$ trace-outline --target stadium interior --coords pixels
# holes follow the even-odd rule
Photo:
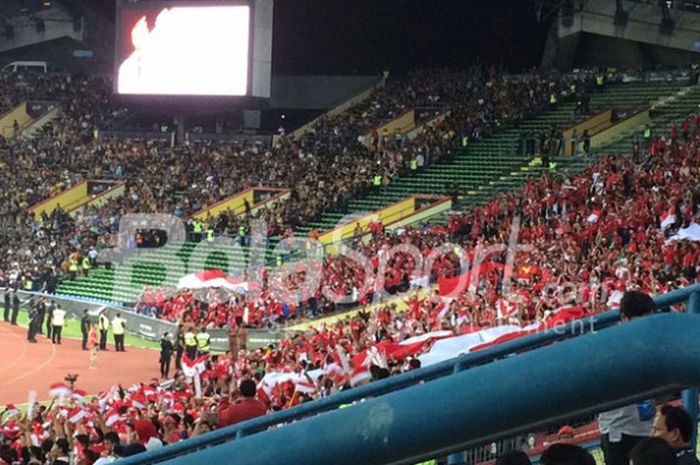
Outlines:
[[[396,465],[696,465],[700,367],[700,0],[439,0],[0,0],[0,368],[0,465],[268,464],[273,463]]]

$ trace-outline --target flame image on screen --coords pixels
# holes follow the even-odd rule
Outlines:
[[[196,95],[217,95],[240,96],[246,94],[248,78],[249,6],[205,6],[201,7],[177,7],[165,8],[157,14],[154,26],[151,30],[144,15],[127,31],[134,51],[120,63],[118,72],[117,93],[124,94]]]

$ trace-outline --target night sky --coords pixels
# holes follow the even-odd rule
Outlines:
[[[358,74],[377,73],[386,68],[397,74],[413,68],[441,67],[462,68],[478,62],[503,66],[511,72],[539,65],[549,22],[537,23],[533,0],[275,0],[273,47],[273,74]],[[106,15],[113,17],[114,0],[85,0]]]

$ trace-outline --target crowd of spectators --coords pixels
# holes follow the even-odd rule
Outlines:
[[[250,217],[261,216],[269,223],[271,234],[289,233],[294,227],[329,210],[344,210],[351,199],[370,189],[377,174],[386,185],[396,176],[450,158],[467,139],[480,139],[501,125],[512,124],[545,108],[552,93],[563,99],[571,93],[572,80],[552,73],[534,72],[519,76],[502,75],[491,69],[475,68],[458,72],[443,70],[416,72],[402,79],[389,80],[366,101],[337,116],[320,120],[313,131],[298,140],[283,137],[273,148],[258,144],[195,143],[174,147],[153,141],[96,139],[95,131],[123,117],[126,112],[112,100],[110,83],[100,78],[48,74],[37,76],[2,75],[0,93],[8,106],[30,97],[60,100],[63,113],[33,139],[11,138],[0,140],[0,222],[5,252],[0,255],[0,268],[8,281],[23,281],[36,291],[68,274],[71,253],[83,258],[106,246],[113,246],[120,217],[126,213],[169,213],[183,218],[225,197],[257,185],[291,188],[291,200],[271,210],[263,209],[252,215],[227,215],[222,219],[212,219],[217,234],[237,232],[242,224],[247,229]],[[36,221],[26,208],[84,179],[110,179],[126,181],[126,195],[112,199],[98,208],[88,207],[72,217],[59,210]],[[411,142],[405,134],[370,134],[372,128],[410,108],[428,107],[452,110],[441,126],[426,130]]]

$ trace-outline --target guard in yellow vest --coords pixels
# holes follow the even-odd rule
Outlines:
[[[84,275],[87,277],[91,268],[91,264],[90,260],[88,256],[84,256],[82,260],[82,270]]]
[[[380,190],[382,183],[382,177],[380,174],[376,174],[373,179],[373,188],[375,192],[378,192]]]
[[[204,355],[208,356],[210,351],[210,335],[206,331],[206,330],[203,326],[195,337],[197,344],[199,357]]]
[[[202,239],[203,224],[200,220],[196,219],[193,224],[193,240],[197,242],[198,242]]]
[[[69,261],[69,276],[70,280],[74,280],[76,278],[78,271],[78,267],[79,267],[77,258],[76,258],[72,256],[71,257]]]
[[[197,342],[195,334],[189,327],[184,334],[185,349],[187,357],[191,360],[195,359],[197,355]]]
[[[124,344],[125,332],[126,319],[122,318],[121,313],[118,313],[112,321],[112,329],[115,345],[115,350],[118,352],[125,352]]]

